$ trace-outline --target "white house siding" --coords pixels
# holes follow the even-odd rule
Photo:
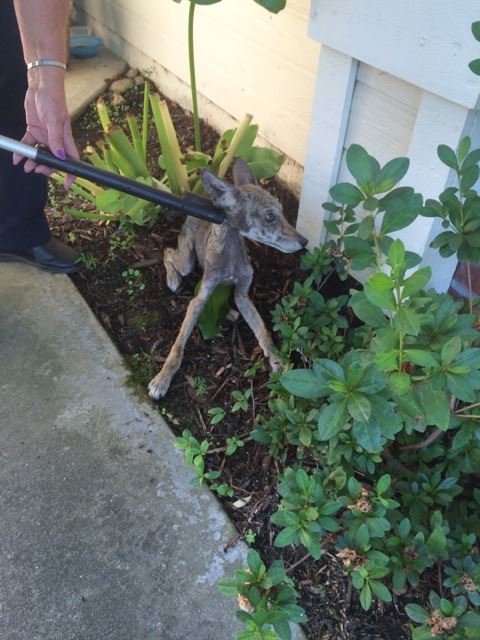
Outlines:
[[[201,98],[201,115],[219,131],[230,127],[247,113],[253,114],[264,142],[280,149],[287,157],[281,176],[297,193],[300,186],[310,124],[315,79],[320,45],[307,37],[310,0],[288,0],[287,9],[274,16],[251,0],[225,0],[212,6],[196,6],[195,38],[197,59],[197,83]],[[107,46],[124,58],[133,66],[153,69],[152,77],[163,93],[190,109],[190,99],[187,45],[187,20],[189,3],[185,0],[181,4],[168,0],[76,0],[79,18],[86,18],[104,38]]]
[[[408,155],[412,135],[417,115],[422,90],[373,67],[359,63],[345,138],[345,143],[340,166],[338,180],[340,182],[352,180],[345,163],[346,149],[353,143],[363,145],[382,165],[394,157]]]

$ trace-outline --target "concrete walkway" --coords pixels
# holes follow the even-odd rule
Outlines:
[[[126,384],[128,375],[121,358],[68,277],[41,273],[21,265],[0,265],[0,636],[1,640],[230,640],[235,636],[235,602],[218,594],[215,583],[224,573],[231,575],[244,553],[243,545],[234,545],[226,554],[222,548],[235,537],[235,531],[210,491],[194,489],[189,483],[192,474],[173,445],[173,436],[156,411],[133,395]]]
[[[237,535],[213,495],[207,489],[195,489],[189,483],[192,474],[173,445],[173,436],[157,411],[133,395],[126,383],[128,375],[121,358],[68,277],[42,273],[21,265],[0,265],[0,640],[231,640],[240,627],[233,616],[237,603],[217,593],[216,582],[223,574],[231,575],[245,556],[245,547],[238,543],[225,552],[223,547]],[[102,89],[105,77],[113,77],[124,69],[124,63],[108,55],[85,63],[75,62],[68,75],[68,96],[72,113]]]

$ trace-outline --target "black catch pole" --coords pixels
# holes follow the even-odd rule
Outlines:
[[[0,149],[21,155],[31,159],[40,164],[80,177],[85,178],[97,184],[118,190],[164,207],[177,210],[184,214],[189,215],[215,223],[220,224],[225,221],[225,214],[222,209],[213,205],[208,199],[192,193],[187,193],[182,197],[141,183],[134,180],[94,166],[84,162],[70,159],[62,160],[43,148],[33,147],[4,136],[0,134]]]

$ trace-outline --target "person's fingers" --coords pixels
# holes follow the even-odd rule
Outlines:
[[[28,131],[26,133],[20,141],[22,143],[32,146],[34,146],[37,142],[33,135]],[[24,157],[21,154],[15,153],[13,155],[13,164],[16,165],[20,162],[21,162]],[[31,161],[26,161],[29,162],[33,162]]]
[[[35,165],[34,169],[34,173],[43,175],[48,176],[54,172],[54,169],[48,167],[44,165]]]
[[[78,150],[74,141],[73,136],[71,129],[71,125],[70,121],[66,121],[64,129],[64,147],[68,158],[71,158],[75,160],[79,160],[80,156]],[[65,182],[64,184],[65,190],[69,190],[72,185],[74,181],[75,177],[69,174],[67,174],[65,178]]]
[[[80,156],[72,134],[71,125],[70,121],[66,121],[64,129],[64,146],[67,156],[68,157],[76,160],[80,160]]]

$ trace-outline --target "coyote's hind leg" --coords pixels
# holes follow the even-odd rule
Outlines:
[[[194,236],[192,230],[183,228],[178,240],[178,244],[176,249],[170,248],[166,248],[164,252],[164,264],[166,271],[167,286],[171,291],[175,292],[181,284],[182,276],[186,276],[193,270],[195,262],[195,247]]]

